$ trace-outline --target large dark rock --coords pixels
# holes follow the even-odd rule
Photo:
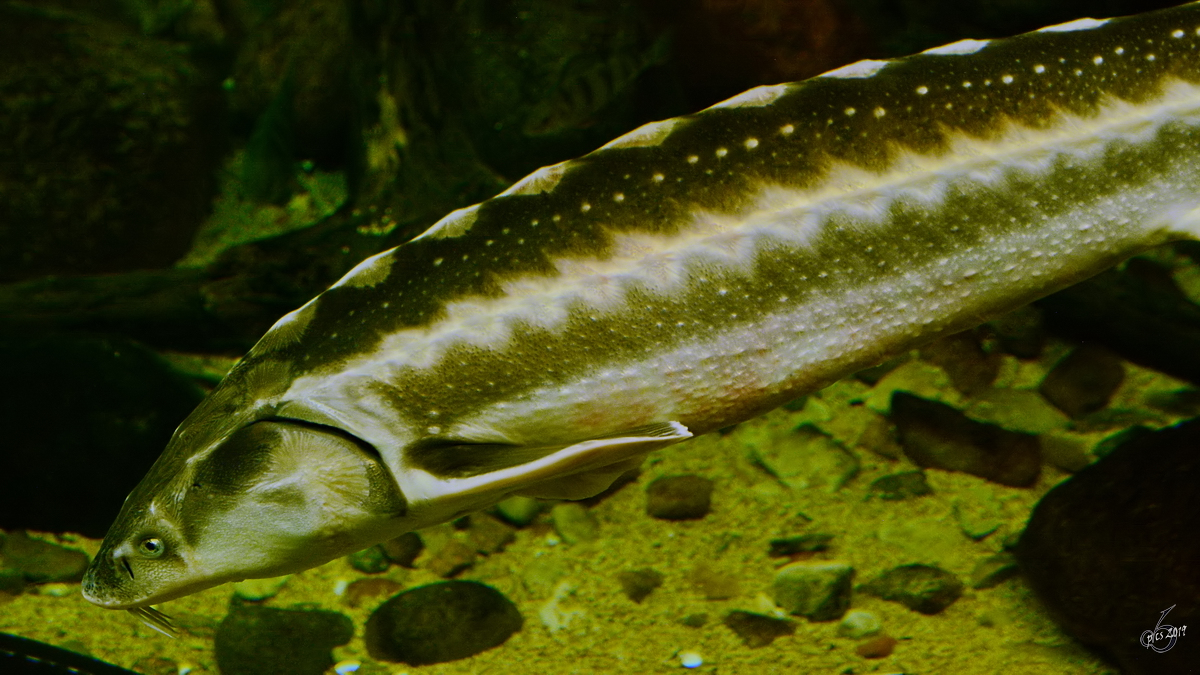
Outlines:
[[[486,585],[469,581],[448,581],[414,588],[390,599],[373,612],[367,623],[365,639],[370,654],[376,659],[418,665],[440,663],[465,658],[502,644],[522,627],[523,619],[515,605],[501,593]]]
[[[352,620],[343,614],[329,611],[280,609],[250,605],[234,605],[217,629],[215,637],[215,654],[221,675],[322,675],[335,664],[330,650],[350,641],[354,633]]]
[[[101,17],[104,3],[77,3],[95,10],[96,15],[49,7],[47,3],[0,3],[0,139],[0,282],[48,274],[102,273],[170,265],[187,250],[193,235],[207,213],[222,141],[220,89],[183,47],[170,41],[147,36],[120,22]]]
[[[1200,614],[1200,419],[1168,429],[1137,436],[1051,490],[1036,506],[1016,551],[1021,568],[1031,585],[1067,632],[1113,657],[1128,675],[1180,675],[1200,672],[1200,635],[1196,635]],[[1190,629],[1167,651],[1159,653],[1140,644],[1145,634],[1156,627],[1164,610],[1174,607],[1160,623],[1175,626],[1187,625]],[[1168,645],[1165,637],[1153,642],[1160,650]]]
[[[125,498],[161,452],[175,428],[204,396],[196,385],[174,371],[152,351],[126,340],[43,335],[24,337],[0,337],[0,371],[4,392],[0,406],[0,428],[4,428],[4,447],[0,455],[0,528],[79,532],[91,537],[103,537]]]

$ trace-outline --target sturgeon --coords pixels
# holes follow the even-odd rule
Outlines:
[[[162,456],[128,498],[85,575],[82,594],[98,606],[129,610],[166,630],[168,621],[150,605],[229,581],[297,572],[411,530],[449,520],[515,494],[577,499],[596,494],[652,451],[750,418],[903,350],[983,321],[1102,271],[1133,254],[1172,240],[1195,237],[1200,225],[1200,3],[1126,18],[1083,19],[1003,40],[964,40],[892,61],[861,61],[803,82],[758,87],[699,113],[646,125],[583,157],[538,170],[490,200],[451,213],[413,241],[368,258],[315,299],[279,320],[210,396],[178,428]]]

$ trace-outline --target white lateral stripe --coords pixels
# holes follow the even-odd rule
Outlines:
[[[767,240],[800,249],[830,215],[842,213],[858,221],[879,222],[895,199],[907,199],[933,207],[944,198],[944,191],[953,179],[988,184],[1002,180],[1006,172],[1015,169],[1035,174],[1047,171],[1061,153],[1094,157],[1116,139],[1136,144],[1153,136],[1166,122],[1185,121],[1200,125],[1200,87],[1180,82],[1169,87],[1158,101],[1137,106],[1115,100],[1092,119],[1063,116],[1053,128],[1033,129],[1011,125],[999,140],[990,141],[964,136],[951,139],[951,150],[937,156],[908,153],[897,158],[886,173],[876,174],[843,164],[832,167],[821,184],[805,190],[761,184],[755,206],[742,213],[694,213],[692,222],[672,236],[631,233],[614,236],[611,257],[604,259],[558,259],[555,273],[544,276],[525,276],[504,282],[505,294],[498,298],[462,298],[446,303],[446,318],[431,326],[401,331],[386,338],[376,352],[360,356],[364,367],[380,358],[420,368],[434,365],[448,347],[458,342],[499,349],[508,341],[514,321],[548,329],[560,324],[580,301],[600,312],[617,311],[625,301],[625,289],[634,283],[665,295],[680,287],[688,260],[707,259],[732,269],[748,267],[760,243]]]

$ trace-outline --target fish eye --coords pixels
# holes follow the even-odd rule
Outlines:
[[[144,557],[153,559],[161,556],[165,551],[165,543],[159,538],[150,537],[142,540],[138,545],[138,551]]]

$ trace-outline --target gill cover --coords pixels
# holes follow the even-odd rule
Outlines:
[[[268,419],[249,423],[183,462],[172,462],[170,448],[129,497],[84,577],[83,594],[92,603],[115,609],[140,607],[185,595],[232,580],[276,576],[312,567],[372,543],[380,525],[405,512],[405,500],[371,447],[338,429],[285,419]]]

